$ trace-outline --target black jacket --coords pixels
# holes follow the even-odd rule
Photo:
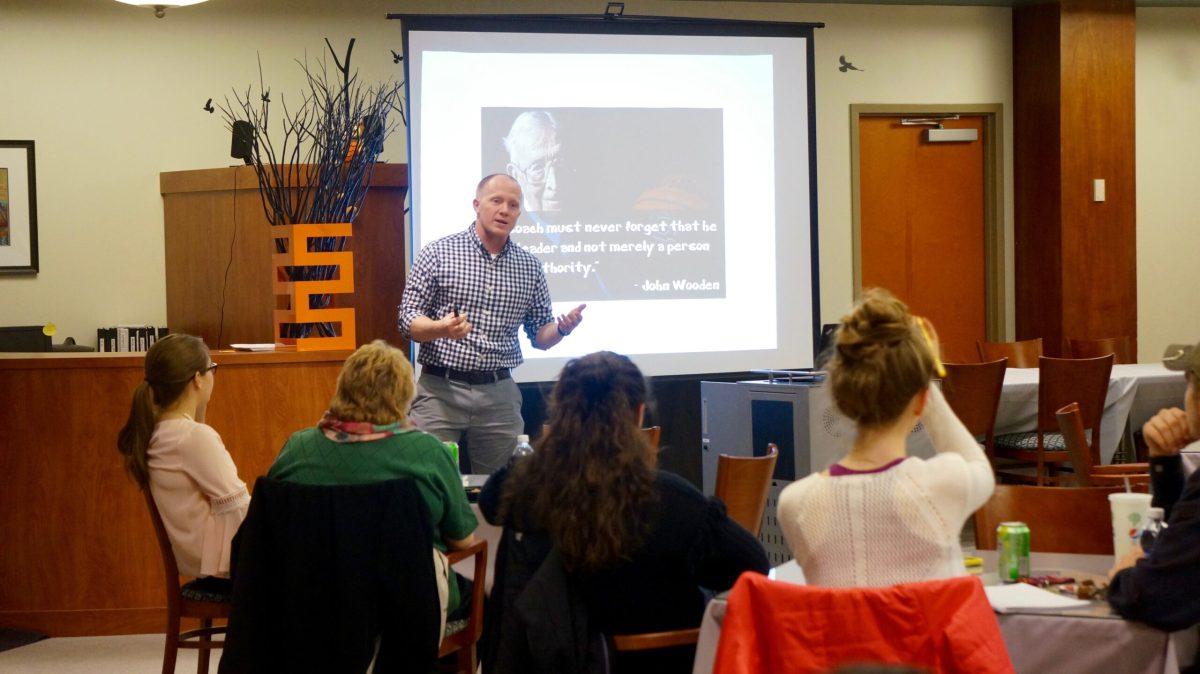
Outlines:
[[[1109,589],[1109,600],[1114,610],[1127,619],[1137,620],[1164,630],[1181,630],[1200,622],[1200,470],[1192,474],[1185,484],[1181,457],[1177,456],[1151,458],[1150,465],[1154,495],[1153,505],[1164,508],[1168,526],[1159,537],[1150,553],[1133,567],[1121,571],[1114,577]]]
[[[551,550],[510,607],[506,618],[492,671],[502,674],[608,674],[610,670],[607,644],[604,637],[590,624],[586,603],[577,585],[568,575],[556,550]]]
[[[233,606],[219,673],[285,673],[365,673],[380,640],[374,672],[430,672],[437,659],[440,613],[432,554],[432,535],[426,505],[412,480],[404,479],[364,485],[332,486],[299,485],[261,477],[256,483],[249,511],[232,545]]]
[[[728,518],[721,501],[703,496],[693,485],[671,473],[659,471],[654,482],[657,500],[644,514],[648,521],[647,538],[630,560],[605,571],[571,579],[586,607],[589,629],[606,634],[631,634],[698,627],[710,592],[728,590],[744,570],[766,573],[770,566],[762,547],[751,534]],[[498,552],[492,598],[519,597],[526,581],[550,547],[547,537],[535,527],[502,521],[497,514],[506,468],[492,475],[480,496],[480,508],[487,521],[507,527]],[[662,674],[690,671],[695,648],[685,647],[631,657],[613,656],[613,671],[619,673],[646,671]],[[501,601],[492,609],[491,624],[507,624],[511,605]],[[485,645],[485,673],[504,670],[488,670],[487,645],[507,641],[507,634]],[[519,541],[507,533],[512,529],[526,529]],[[523,520],[521,513],[508,519]]]

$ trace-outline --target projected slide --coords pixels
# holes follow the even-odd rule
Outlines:
[[[815,244],[811,202],[807,37],[587,34],[408,30],[413,249],[471,226],[474,189],[483,174],[510,174],[522,186],[523,204],[512,238],[541,261],[558,314],[587,302],[584,325],[550,351],[537,350],[521,335],[525,363],[513,375],[523,381],[552,379],[567,358],[606,348],[630,355],[648,375],[691,374],[811,366],[815,299],[812,258]],[[463,307],[470,315],[491,307]]]
[[[726,297],[723,192],[722,119],[721,109],[585,108],[483,108],[480,174],[506,173],[518,179],[524,195],[523,210],[512,238],[541,259],[554,300],[568,303],[593,302],[601,300],[653,300]],[[695,143],[696,135],[719,142]],[[624,167],[614,175],[612,166]]]

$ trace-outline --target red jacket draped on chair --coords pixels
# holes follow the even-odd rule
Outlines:
[[[875,588],[824,588],[777,582],[756,574],[744,574],[736,583],[729,598],[716,658],[714,674],[759,674],[765,672],[824,672],[840,664],[872,662],[922,666],[938,673],[1010,673],[1014,672],[994,614],[979,581],[972,576]]]

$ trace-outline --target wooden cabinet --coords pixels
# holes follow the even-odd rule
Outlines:
[[[274,341],[272,324],[273,296],[271,255],[274,251],[255,172],[250,166],[170,172],[160,174],[160,190],[163,197],[167,311],[167,325],[174,331],[199,335],[213,349],[243,342],[258,343]],[[355,307],[357,340],[360,345],[379,338],[406,349],[396,325],[397,311],[404,287],[406,262],[404,205],[408,179],[406,164],[377,164],[349,245],[355,257],[355,295],[335,297],[335,307]]]

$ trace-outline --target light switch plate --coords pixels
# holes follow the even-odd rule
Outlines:
[[[1093,198],[1094,202],[1105,202],[1105,179],[1095,179],[1093,182]]]

